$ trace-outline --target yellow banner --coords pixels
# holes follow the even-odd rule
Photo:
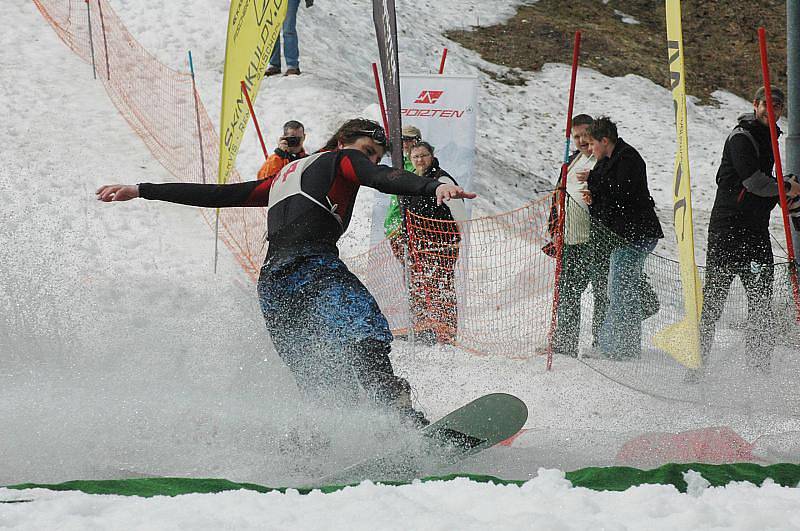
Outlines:
[[[273,48],[286,15],[288,0],[232,0],[229,13],[223,81],[220,127],[220,152],[218,176],[218,183],[225,183],[234,166],[240,143],[248,122],[250,115],[245,97],[241,88],[241,82],[244,81],[253,104],[255,99]]]
[[[674,225],[677,238],[685,316],[681,322],[668,326],[655,335],[653,342],[656,347],[666,351],[680,363],[690,368],[699,368],[701,364],[699,333],[699,323],[702,306],[702,289],[695,260],[690,182],[685,81],[684,56],[680,0],[666,0],[666,20],[670,74],[677,138],[677,146],[673,185],[673,207]]]

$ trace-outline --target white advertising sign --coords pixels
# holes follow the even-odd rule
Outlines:
[[[474,167],[477,105],[477,78],[464,76],[428,75],[400,75],[402,125],[413,125],[421,131],[422,139],[433,146],[441,167],[446,171],[465,189],[470,190]],[[390,197],[378,192],[373,210],[371,244],[375,244],[384,239],[384,222]],[[470,201],[467,201],[467,216],[471,213]]]

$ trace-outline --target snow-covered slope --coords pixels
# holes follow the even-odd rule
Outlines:
[[[0,170],[0,193],[2,197],[0,317],[0,484],[125,476],[132,471],[164,474],[225,477],[274,485],[303,483],[310,472],[297,467],[297,457],[278,452],[297,397],[289,375],[275,355],[263,326],[252,285],[225,250],[221,254],[217,275],[213,274],[213,234],[198,212],[189,208],[144,201],[107,205],[94,201],[93,191],[100,183],[171,180],[116,111],[87,65],[76,58],[58,39],[30,2],[6,7],[4,30],[0,36],[0,110],[5,122],[0,132],[5,157]],[[394,365],[414,382],[419,402],[433,418],[487,390],[506,390],[522,396],[533,411],[529,427],[541,433],[547,446],[511,455],[487,452],[487,460],[469,466],[514,477],[531,477],[540,464],[565,468],[613,462],[614,448],[590,448],[579,456],[559,449],[559,437],[570,434],[626,433],[721,424],[735,426],[749,441],[766,432],[797,429],[789,418],[716,412],[698,413],[694,407],[656,401],[615,385],[569,359],[548,374],[541,363],[479,358],[447,348],[410,351],[399,344]],[[522,74],[529,83],[522,87],[499,84],[480,72],[502,70],[441,37],[440,29],[497,21],[513,13],[513,3],[498,1],[435,2],[398,0],[402,71],[428,72],[436,68],[442,47],[449,47],[447,72],[478,75],[481,81],[477,181],[478,213],[497,212],[523,204],[550,181],[560,161],[568,67],[548,64],[541,73]],[[313,9],[300,8],[301,77],[266,79],[256,106],[269,143],[274,142],[285,119],[299,119],[307,125],[310,147],[317,148],[344,118],[376,114],[370,64],[376,57],[369,1],[317,2]],[[165,64],[184,68],[187,49],[193,51],[201,96],[214,121],[218,118],[227,2],[209,0],[150,3],[118,0],[112,3],[133,34]],[[623,135],[648,161],[652,189],[666,226],[669,222],[673,145],[671,100],[666,90],[636,76],[611,79],[591,71],[580,72],[576,110],[617,118]],[[713,197],[713,178],[723,141],[736,115],[749,104],[722,92],[718,108],[689,107],[696,220],[701,237]],[[346,255],[367,248],[371,191],[363,190],[351,230],[341,243]],[[237,164],[243,175],[253,175],[262,160],[256,137],[249,131]],[[660,252],[670,255],[670,243]]]

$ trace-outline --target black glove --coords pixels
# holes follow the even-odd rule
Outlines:
[[[309,8],[313,6],[314,2],[314,0],[305,0],[305,4],[307,8]]]

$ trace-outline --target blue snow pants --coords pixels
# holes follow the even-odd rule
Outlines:
[[[259,300],[266,324],[278,354],[291,371],[302,394],[311,401],[339,405],[355,403],[366,392],[368,398],[382,404],[392,404],[408,386],[406,380],[395,377],[389,356],[392,335],[386,319],[369,291],[338,257],[338,251],[323,252],[316,248],[300,249],[280,258],[269,258],[262,267],[258,285]]]

